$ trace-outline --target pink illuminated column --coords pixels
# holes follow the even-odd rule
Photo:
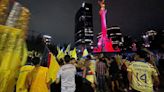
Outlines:
[[[102,33],[101,37],[98,41],[98,48],[94,48],[96,49],[93,51],[98,52],[115,52],[115,50],[113,48],[112,43],[112,39],[111,38],[109,39],[108,40],[107,33],[106,18],[107,9],[106,11],[105,7],[104,0],[100,1],[102,2],[99,2],[100,6],[101,7],[99,12],[101,21],[101,33]]]
[[[103,37],[107,36],[107,32],[106,27],[107,29],[106,24],[106,16],[107,10],[105,10],[105,4],[103,3],[99,4],[101,5],[101,8],[99,12],[101,20],[101,27],[102,35]]]

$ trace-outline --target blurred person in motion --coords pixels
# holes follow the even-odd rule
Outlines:
[[[119,68],[117,63],[115,57],[112,57],[110,61],[111,61],[109,71],[110,77],[111,75],[111,80],[112,92],[118,92],[116,91],[120,89],[119,88],[119,81],[118,83],[119,75]],[[114,88],[117,88],[117,90],[116,89]]]
[[[97,77],[98,83],[98,87],[100,92],[105,92],[105,76],[107,69],[106,64],[105,64],[103,59],[101,58],[97,64],[96,67]]]
[[[75,81],[76,85],[76,91],[74,92],[81,92],[82,88],[83,90],[82,85],[82,81],[83,77],[82,79],[83,71],[84,63],[83,65],[84,60],[80,60],[77,62],[76,71],[77,69]]]
[[[129,83],[127,73],[128,75],[127,68],[129,64],[129,61],[127,60],[125,55],[123,55],[122,58],[121,70],[122,78],[123,84],[122,82],[124,90],[126,92],[127,92],[129,87]]]
[[[129,65],[127,70],[128,72],[128,78],[130,85],[132,89],[132,92],[151,92],[155,91],[153,89],[154,82],[156,84],[154,85],[159,85],[158,73],[157,72],[153,65],[152,65],[145,60],[145,57],[146,59],[148,54],[147,52],[143,50],[140,50],[136,52],[135,58],[135,62],[133,62]]]
[[[49,89],[50,82],[49,84],[50,79],[48,75],[48,68],[40,66],[40,58],[38,57],[34,57],[32,61],[32,62],[34,65],[35,66],[31,72],[30,71],[27,77],[27,88],[30,90],[27,92],[47,92],[51,91]]]
[[[144,52],[145,50],[148,54],[146,58],[145,59],[147,62],[154,66],[154,67],[158,74],[158,77],[160,77],[160,73],[157,67],[157,62],[156,64],[157,60],[157,57],[154,55],[155,54],[147,49],[144,49]],[[157,84],[153,85],[154,90],[157,91],[158,91],[158,86],[160,85],[155,85]]]
[[[75,92],[76,86],[75,81],[76,67],[72,64],[71,64],[70,60],[70,56],[68,55],[67,54],[64,58],[64,60],[66,64],[62,66],[61,67],[58,73],[56,83],[58,84],[60,81],[61,79],[61,92]]]

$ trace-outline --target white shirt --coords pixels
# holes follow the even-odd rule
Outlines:
[[[67,65],[63,65],[60,69],[58,73],[57,79],[58,78],[62,77],[61,78],[61,92],[74,92],[75,90],[75,86],[76,86],[75,82],[75,78],[76,70],[75,66],[71,64],[65,64]]]

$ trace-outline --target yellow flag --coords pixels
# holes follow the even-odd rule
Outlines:
[[[4,36],[2,44],[3,44],[1,50],[2,48],[0,55],[1,53],[1,62],[0,69],[4,69],[3,70],[10,68],[8,67],[10,63],[10,59],[13,53],[14,48],[16,41],[17,37],[20,33],[21,30],[6,26],[0,26],[0,30],[1,29],[7,32],[5,34]]]
[[[5,45],[5,41],[8,34],[5,32],[1,32],[0,43],[0,64],[1,66],[3,56],[2,51],[3,53],[3,49]],[[0,30],[3,30],[1,28],[0,26]]]
[[[17,40],[17,44],[16,42],[15,46],[11,59],[10,57],[10,62],[9,69],[11,72],[9,77],[7,81],[7,91],[5,92],[10,92],[14,90],[14,87],[16,83],[16,78],[18,77],[18,73],[21,66],[21,55],[22,45],[24,40],[19,38]]]
[[[52,81],[50,82],[54,82],[56,80],[57,74],[60,68],[60,67],[54,55],[50,52],[50,60],[49,73],[49,77]]]
[[[59,60],[64,58],[65,54],[62,49],[61,51],[60,49],[60,52],[58,52],[57,59],[59,59]]]
[[[26,61],[27,55],[23,55],[24,53],[22,55],[22,53],[24,49],[23,46],[24,48],[24,43],[25,43],[24,39],[20,38],[19,37],[15,46],[14,50],[13,54],[14,52],[13,56],[10,61],[12,61],[10,65],[10,68],[8,69],[10,69],[12,73],[10,74],[13,75],[9,77],[8,82],[8,87],[7,92],[11,92],[13,90],[14,86],[16,83],[16,78],[18,77],[19,73],[18,73],[22,64],[22,67],[24,65]]]
[[[69,54],[70,49],[71,45],[72,44],[69,44],[66,49],[65,52],[65,54]]]
[[[22,66],[26,63],[28,55],[28,52],[27,47],[25,41],[23,44],[22,51],[22,55],[21,66]]]
[[[74,48],[73,51],[70,51],[70,55],[71,57],[76,59],[77,61],[77,57],[76,48]]]
[[[3,29],[8,31],[6,31],[8,35],[7,36],[5,40],[4,38],[5,42],[3,44],[2,48],[3,46],[3,48],[0,54],[1,56],[0,74],[0,92],[12,92],[10,91],[14,89],[15,80],[17,78],[15,77],[16,71],[12,70],[11,67],[12,64],[10,63],[14,62],[12,58],[12,56],[16,53],[13,53],[17,37],[19,35],[20,31],[20,30],[13,28],[5,26],[0,26],[0,28],[5,28]]]
[[[9,43],[12,42],[13,43],[15,39],[16,34],[19,34],[20,30],[18,29],[13,28],[11,27],[0,25],[0,32],[1,36],[0,43],[0,65],[1,67],[2,59],[4,56],[5,53],[6,55],[6,51],[4,50],[10,50],[10,51],[12,50],[7,47],[7,46],[11,46],[9,47],[13,48],[13,45]]]
[[[60,49],[57,45],[57,50],[59,54],[60,50]]]
[[[8,20],[9,21],[6,21],[7,17],[7,12],[10,0],[0,0],[0,24],[5,24],[5,21],[8,26],[4,26],[0,25],[0,92],[12,92],[14,91],[14,87],[16,83],[16,80],[20,66],[24,64],[26,60],[27,55],[25,49],[27,48],[22,44],[25,43],[24,38],[25,32],[23,31],[27,28],[26,24],[28,24],[28,20],[26,23],[22,18],[24,17],[24,19],[27,19],[27,17],[25,18],[24,16],[19,20],[22,20],[19,24],[23,26],[19,28],[21,29],[11,28],[16,26],[17,16],[19,16],[18,9],[19,8],[21,8],[21,5],[17,3],[14,4],[15,7],[13,7],[12,12],[9,17]],[[13,27],[8,27],[11,26]],[[15,11],[16,10],[18,11]],[[21,30],[22,29],[24,30]]]
[[[11,66],[10,64],[10,69],[14,69],[15,70],[18,66],[21,67],[21,55],[23,42],[23,39],[18,39],[16,45],[14,49],[14,53],[11,59],[12,59]]]
[[[96,75],[88,75],[87,74],[86,79],[92,83],[96,82],[94,81],[95,77],[95,76]]]
[[[90,54],[88,52],[87,50],[88,49],[84,49],[83,54],[82,56],[84,57]]]
[[[3,51],[4,54],[2,59],[1,68],[5,70],[9,69],[11,67],[9,67],[11,63],[11,61],[10,61],[14,53],[13,53],[16,39],[16,35],[15,35],[11,33],[10,34],[9,33],[10,37],[8,37],[7,41],[6,46]]]

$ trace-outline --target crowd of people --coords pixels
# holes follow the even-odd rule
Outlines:
[[[26,65],[21,68],[19,76],[18,81],[17,83],[21,83],[19,82],[23,77],[24,81],[25,82],[21,82],[26,86],[18,86],[21,84],[16,84],[16,91],[19,92],[73,92],[125,92],[151,92],[158,91],[159,81],[159,72],[157,67],[156,66],[156,62],[152,55],[148,52],[144,50],[139,50],[133,54],[129,60],[127,54],[117,54],[106,56],[102,54],[94,55],[88,55],[85,57],[77,59],[71,57],[71,56],[67,55],[61,60],[57,61],[60,65],[60,69],[58,72],[57,77],[55,82],[51,83],[49,82],[51,81],[48,75],[48,68],[40,65],[41,62],[40,57],[28,58],[28,61]]]

